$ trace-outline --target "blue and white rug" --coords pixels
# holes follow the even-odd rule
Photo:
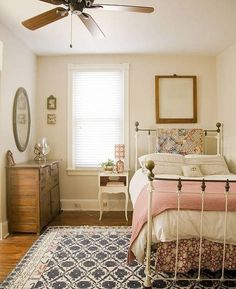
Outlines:
[[[0,286],[0,288],[9,289],[83,289],[113,289],[142,288],[144,273],[144,266],[135,262],[130,266],[126,264],[128,246],[131,234],[131,227],[50,227],[40,237],[13,271]],[[164,280],[160,275],[154,277],[153,288],[215,288],[219,289],[224,288],[236,288],[236,282],[230,281],[221,283],[217,281],[204,281],[198,282],[183,280],[175,282]],[[231,272],[235,279],[236,272]]]

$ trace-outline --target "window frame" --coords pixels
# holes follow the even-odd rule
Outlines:
[[[124,74],[124,141],[126,153],[125,154],[125,170],[129,170],[129,63],[123,63],[121,64],[68,64],[68,91],[67,114],[67,175],[97,175],[101,169],[101,167],[75,167],[73,164],[73,145],[72,141],[73,137],[73,130],[72,107],[72,73],[75,71],[92,71],[121,70]]]

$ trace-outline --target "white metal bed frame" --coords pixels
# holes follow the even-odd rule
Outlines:
[[[201,209],[200,226],[199,247],[199,251],[198,274],[197,278],[189,278],[186,280],[202,281],[200,280],[208,281],[206,280],[217,281],[236,281],[236,279],[228,279],[224,278],[225,269],[226,241],[227,229],[226,231],[227,225],[228,199],[229,194],[236,195],[236,192],[230,192],[230,182],[236,182],[236,181],[226,181],[214,180],[216,182],[225,182],[225,200],[224,223],[223,250],[222,255],[223,255],[222,268],[221,278],[217,279],[211,279],[201,278],[201,268],[202,246],[202,242],[203,238],[202,233],[203,223],[204,207],[204,203],[205,197],[207,193],[205,191],[206,187],[206,183],[213,182],[213,180],[204,180],[204,178],[201,182],[201,187],[200,191],[201,197]],[[168,179],[162,178],[155,178],[155,177],[152,171],[155,165],[153,161],[147,161],[146,167],[148,170],[148,178],[149,182],[148,191],[148,210],[147,233],[147,239],[146,258],[145,271],[144,288],[152,288],[152,283],[151,262],[152,231],[152,195],[154,191],[153,182],[155,180],[162,180],[164,181]],[[182,186],[185,181],[200,181],[195,179],[170,179],[177,182],[177,217],[176,240],[176,247],[175,268],[174,277],[165,279],[177,281],[178,275],[177,268],[178,270],[178,256],[179,234],[179,214],[181,209],[180,200],[180,195],[187,194],[180,191]],[[151,153],[151,133],[157,131],[154,129],[139,129],[139,123],[135,121],[135,172],[138,167],[138,132],[147,132],[148,142],[148,153]],[[205,136],[208,137],[215,138],[217,142],[217,154],[222,156],[223,150],[222,135],[222,131],[220,128],[222,127],[221,123],[216,123],[216,130],[205,130]],[[213,133],[213,135],[209,135],[208,133]]]

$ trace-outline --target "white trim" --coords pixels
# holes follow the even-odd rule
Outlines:
[[[3,43],[4,42],[0,41],[0,73],[2,71],[3,61]]]
[[[0,223],[0,240],[4,239],[5,238],[9,235],[8,228],[8,221],[7,221]]]
[[[123,63],[124,75],[124,83],[125,87],[124,94],[124,135],[125,151],[125,170],[128,170],[129,166],[129,65],[130,64],[126,63],[124,65]]]
[[[62,210],[67,211],[99,211],[99,208],[98,199],[61,199],[61,202]],[[120,200],[112,200],[104,197],[103,202],[107,202],[107,206],[102,209],[105,211],[124,211],[125,209],[125,199],[123,198]],[[128,211],[132,211],[132,205],[130,201],[129,200]]]
[[[67,175],[72,176],[82,175],[83,176],[97,176],[102,172],[104,171],[100,169],[102,168],[68,168],[66,169]],[[124,170],[126,171],[130,171],[130,168],[126,169]]]
[[[70,167],[74,167],[74,164],[72,163],[73,157],[72,158],[73,149],[71,148],[72,142],[73,144],[72,137],[72,131],[73,133],[72,126],[73,128],[72,123],[72,87],[71,83],[72,75],[72,71],[71,66],[73,65],[68,65],[68,93],[67,112],[67,166]]]
[[[76,168],[78,169],[72,168],[67,168],[66,171],[67,171],[67,175],[71,176],[76,175],[90,176],[94,176],[95,174],[95,176],[100,175],[98,174],[102,171],[97,168]]]
[[[117,71],[115,70],[120,70],[122,71],[127,70],[128,72],[129,68],[129,64],[127,63],[122,63],[118,64],[68,64],[68,70],[71,71],[92,71],[96,70],[101,71],[104,69],[104,71],[107,71],[107,69]]]

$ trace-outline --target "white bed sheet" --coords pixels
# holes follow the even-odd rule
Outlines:
[[[153,218],[152,235],[152,242],[155,243],[159,242],[172,241],[176,240],[176,232],[177,210],[168,210]],[[224,231],[224,212],[208,211],[204,212],[203,223],[203,237],[208,240],[218,242],[223,242]],[[179,239],[198,238],[200,234],[200,219],[201,211],[196,211],[185,210],[180,212],[179,221]],[[129,189],[131,199],[133,206],[134,206],[139,194],[144,186],[148,183],[148,177],[139,168],[135,173],[130,182]],[[138,237],[134,242],[132,246],[132,251],[139,262],[143,261],[145,253],[147,229],[147,225],[144,225]],[[226,242],[230,244],[236,245],[236,232],[235,228],[236,220],[236,212],[228,212],[227,219],[227,231]],[[231,174],[229,175],[218,175],[204,176],[204,179],[236,180],[236,175]],[[167,178],[184,178],[186,177],[175,175],[160,175],[160,177]]]

